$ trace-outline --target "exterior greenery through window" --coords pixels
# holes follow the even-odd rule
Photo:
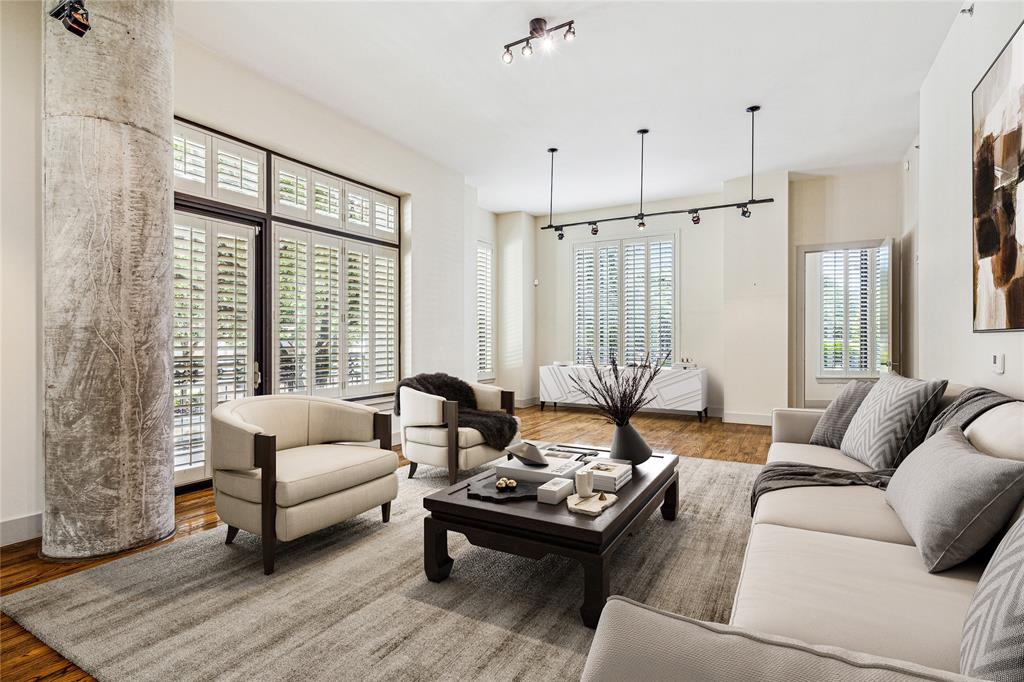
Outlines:
[[[493,379],[495,375],[495,368],[493,304],[494,289],[493,248],[490,244],[481,242],[477,244],[476,261],[476,299],[477,365],[478,379]]]
[[[608,364],[613,357],[621,364],[641,363],[649,350],[652,358],[671,362],[675,316],[675,241],[672,235],[609,241],[576,243],[573,248],[574,342],[573,356],[575,364],[587,364],[592,356],[601,365]]]

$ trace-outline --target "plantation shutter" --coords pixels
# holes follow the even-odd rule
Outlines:
[[[263,209],[263,171],[266,155],[261,151],[217,137],[213,137],[214,158],[216,163],[213,190],[213,199],[253,209]]]
[[[253,342],[255,335],[254,295],[255,291],[253,238],[254,228],[220,221],[209,221],[210,228],[216,236],[216,260],[213,266],[215,284],[216,396],[216,404],[251,395],[254,388],[255,367]]]
[[[208,391],[207,384],[208,363],[207,358],[208,339],[207,316],[208,278],[208,245],[204,221],[176,213],[173,234],[173,452],[175,468],[190,467],[202,464],[205,458],[206,427]]]
[[[346,207],[345,225],[347,230],[366,235],[371,233],[372,205],[371,191],[361,186],[350,183],[346,183],[345,187]]]
[[[476,258],[476,293],[477,371],[479,379],[493,379],[495,375],[494,358],[493,294],[493,249],[489,244],[479,243],[477,247]]]
[[[826,251],[821,254],[821,367],[824,372],[839,372],[844,371],[846,312],[845,297],[845,259],[843,251]]]
[[[275,278],[276,290],[275,315],[277,344],[276,373],[276,393],[309,393],[308,369],[310,336],[309,330],[310,236],[308,232],[287,228],[275,223]]]
[[[342,244],[341,240],[316,233],[312,235],[312,319],[311,323],[312,335],[313,392],[320,395],[339,396],[342,390],[341,359],[341,274]]]
[[[398,238],[397,228],[398,222],[398,200],[394,197],[377,192],[373,192],[373,236],[386,241],[397,242]]]
[[[315,171],[311,173],[312,195],[312,219],[314,223],[329,227],[340,228],[343,222],[342,213],[342,199],[343,189],[341,181],[321,173]]]
[[[373,359],[374,391],[379,392],[393,390],[396,382],[397,366],[398,327],[397,290],[397,250],[376,245],[373,249]]]
[[[875,370],[879,372],[890,371],[892,367],[890,321],[891,313],[891,292],[892,270],[891,262],[892,240],[887,240],[884,244],[876,249],[874,255],[874,275],[873,282],[874,290],[873,305],[874,327],[873,338]]]
[[[671,364],[673,348],[674,310],[674,242],[672,238],[651,238],[648,242],[649,247],[648,260],[649,264],[648,277],[649,292],[648,297],[649,305],[648,326],[650,331],[649,348],[652,363]]]
[[[347,394],[351,395],[369,392],[371,384],[370,352],[371,334],[371,247],[365,244],[348,241],[345,248],[344,290],[345,294],[344,315],[346,363],[345,363]]]
[[[843,249],[821,252],[821,347],[820,366],[822,373],[837,376],[873,375],[889,366],[890,360],[891,326],[890,322],[891,258],[891,245],[887,243],[880,247]]]
[[[636,363],[642,360],[647,350],[647,243],[643,240],[623,242],[623,331],[624,359],[626,363]]]
[[[574,250],[574,363],[579,364],[588,364],[595,349],[595,251],[593,245],[577,245]]]
[[[209,165],[211,142],[210,136],[193,127],[177,122],[173,126],[172,148],[175,190],[202,196],[210,196]]]
[[[278,215],[288,216],[305,220],[309,220],[311,215],[310,200],[310,171],[303,166],[275,156],[273,160],[274,174],[274,199],[273,212]]]
[[[610,244],[602,244],[597,247],[598,272],[597,277],[597,359],[599,365],[608,364],[614,356],[618,361],[619,355],[620,321],[620,249],[618,241]]]

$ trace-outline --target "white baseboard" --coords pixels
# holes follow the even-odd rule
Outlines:
[[[518,408],[524,408],[534,406],[539,404],[539,398],[533,397],[534,398],[515,399],[515,406]]]
[[[42,517],[41,512],[0,522],[0,547],[40,537],[42,526]]]
[[[771,414],[728,412],[723,412],[722,416],[723,422],[730,423],[747,424],[767,426],[771,426]]]

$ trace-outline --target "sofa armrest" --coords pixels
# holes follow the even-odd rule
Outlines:
[[[772,442],[782,442],[808,444],[814,430],[824,411],[819,409],[783,408],[774,408],[772,412]]]
[[[445,426],[444,411],[445,398],[421,392],[404,385],[400,390],[400,402],[401,406],[400,423],[402,428],[410,426]]]
[[[847,682],[906,682],[922,680],[933,682],[965,682],[970,678],[913,664],[832,647],[810,645],[792,639],[755,632],[736,627],[699,621],[657,610],[620,597],[611,597],[603,610],[581,678],[584,682],[618,682],[622,680],[642,680],[649,682],[664,680],[699,680],[703,682],[773,682],[785,680],[843,680]]]

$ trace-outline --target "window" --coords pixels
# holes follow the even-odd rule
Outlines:
[[[339,396],[356,396],[393,391],[397,381],[398,363],[398,253],[396,249],[371,245],[315,231],[274,224],[275,242],[274,270],[275,284],[276,392]]]
[[[824,377],[877,376],[879,369],[889,365],[889,329],[890,249],[887,244],[879,247],[833,250],[821,252],[820,283],[821,314],[819,372]]]
[[[618,363],[640,363],[649,351],[653,358],[671,362],[675,322],[674,271],[674,238],[670,236],[655,236],[644,238],[576,244],[574,248],[574,361],[578,364],[589,363],[592,356],[599,364],[608,364],[614,357]]]
[[[374,217],[373,232],[375,237],[388,241],[398,241],[397,226],[397,218],[398,200],[391,196],[378,193],[373,193]]]
[[[258,210],[263,209],[263,169],[266,162],[266,153],[175,120],[173,128],[172,147],[175,191],[216,200],[223,203]]]
[[[273,161],[273,194],[274,198],[273,209],[274,214],[306,220],[310,220],[310,171],[305,167],[287,160],[274,156]]]
[[[210,414],[217,403],[252,394],[257,373],[253,352],[254,326],[253,227],[176,212],[173,233],[173,441],[175,469],[194,479],[205,478]]]
[[[494,290],[493,249],[491,245],[478,242],[476,254],[476,302],[477,370],[479,379],[491,379],[495,378],[494,327],[493,313],[494,307]]]
[[[330,227],[340,228],[342,224],[341,202],[342,192],[342,185],[341,181],[321,173],[313,171],[311,175],[313,190],[313,212],[312,219],[315,223]]]
[[[353,232],[369,234],[371,229],[372,203],[370,190],[347,182],[345,190],[346,194],[346,227]]]

